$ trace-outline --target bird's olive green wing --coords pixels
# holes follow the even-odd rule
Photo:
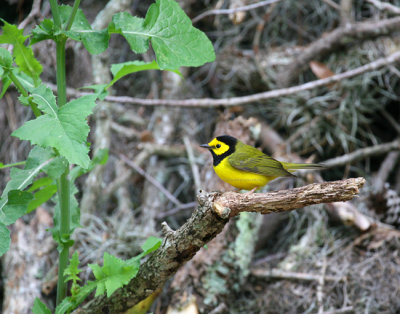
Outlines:
[[[266,176],[276,177],[285,176],[295,176],[283,168],[282,164],[278,161],[264,154],[260,151],[248,145],[243,152],[236,151],[236,152],[227,158],[231,166],[237,169],[241,170],[255,173],[260,174]]]

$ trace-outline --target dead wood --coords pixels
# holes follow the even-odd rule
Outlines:
[[[365,182],[363,177],[337,181],[313,184],[291,190],[286,190],[267,193],[242,194],[233,192],[219,193],[208,193],[203,191],[198,194],[199,205],[187,222],[176,231],[166,231],[166,236],[161,247],[142,265],[136,277],[127,285],[117,291],[108,299],[104,296],[97,297],[84,306],[75,311],[75,313],[121,313],[141,301],[161,286],[185,263],[189,260],[208,242],[221,232],[230,217],[237,215],[239,212],[252,211],[264,213],[287,211],[297,209],[309,205],[330,202],[350,200],[357,194]]]

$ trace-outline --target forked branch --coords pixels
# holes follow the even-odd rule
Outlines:
[[[77,313],[122,313],[142,300],[159,288],[186,262],[192,258],[203,246],[221,232],[230,217],[237,215],[241,212],[245,211],[260,212],[264,214],[294,210],[308,205],[350,200],[359,193],[359,189],[365,184],[365,178],[353,178],[345,180],[312,184],[295,189],[266,193],[243,194],[232,192],[220,193],[216,192],[210,193],[202,191],[198,194],[198,207],[184,225],[174,232],[164,223],[165,238],[162,245],[141,267],[137,275],[129,284],[118,290],[108,299],[104,296],[95,298],[84,306],[74,312]]]

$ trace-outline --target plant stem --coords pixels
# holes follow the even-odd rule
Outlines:
[[[66,26],[65,30],[69,31],[72,25],[77,11],[79,7],[80,1],[81,0],[75,0],[71,14],[68,20],[67,26]]]
[[[65,54],[65,50],[66,38],[62,38],[57,39],[56,46],[56,65],[57,69],[56,73],[57,87],[57,92],[58,96],[57,99],[58,107],[60,108],[64,105],[65,105],[67,99],[66,94],[66,83]]]
[[[70,183],[68,177],[69,172],[67,169],[63,175],[60,178],[57,183],[58,193],[60,212],[60,235],[61,241],[65,240],[69,241],[70,231]],[[66,295],[66,285],[65,280],[64,271],[67,266],[69,257],[69,243],[63,243],[62,249],[59,256],[58,276],[57,289],[57,296],[56,305],[60,304]]]
[[[56,26],[61,27],[61,19],[59,14],[58,3],[57,5],[57,0],[50,0],[50,4],[53,17],[54,22]]]
[[[56,304],[60,304],[66,295],[66,286],[64,274],[64,271],[68,263],[70,242],[69,244],[70,232],[70,182],[68,177],[69,171],[69,166],[67,169],[60,177],[57,182],[60,216],[60,227],[59,234],[62,245],[61,251],[59,257],[58,277],[57,288],[57,297]],[[59,35],[56,39],[56,62],[57,66],[56,75],[57,80],[58,106],[60,109],[66,102],[66,81],[65,58],[65,46],[67,38],[63,35]],[[60,18],[58,5],[56,0],[50,0],[50,1],[54,22],[56,26],[61,27],[61,18]],[[75,15],[71,14],[72,19],[71,26]]]

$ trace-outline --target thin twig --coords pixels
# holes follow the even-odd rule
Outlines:
[[[212,15],[222,15],[222,14],[226,15],[233,14],[237,12],[240,12],[249,11],[260,7],[269,5],[275,3],[282,1],[280,0],[265,0],[267,1],[262,1],[254,3],[250,5],[235,8],[229,9],[218,9],[206,11],[192,19],[192,23],[195,23],[207,16]]]
[[[400,14],[400,8],[394,5],[389,3],[383,2],[376,0],[368,0],[366,1],[372,4],[379,10],[388,11],[388,12],[393,14],[398,15]]]
[[[280,279],[290,280],[307,281],[320,281],[322,276],[318,274],[314,274],[295,272],[278,269],[270,269],[270,270],[263,268],[255,268],[250,271],[253,276],[269,279],[267,278]],[[332,281],[337,282],[344,281],[347,279],[344,277],[331,276],[327,275],[329,276],[324,276],[324,280],[328,281]]]
[[[112,102],[141,105],[144,106],[155,106],[162,105],[176,107],[205,107],[232,106],[250,104],[270,99],[277,98],[294,94],[304,91],[327,85],[362,74],[369,71],[373,71],[396,62],[400,60],[400,52],[396,52],[386,57],[378,59],[372,62],[357,68],[323,79],[313,81],[293,87],[278,89],[246,96],[226,98],[222,99],[205,98],[197,99],[187,99],[183,100],[177,99],[146,99],[123,96],[107,96],[105,100]],[[79,97],[85,95],[92,94],[71,89],[67,89],[67,94],[70,96]],[[53,90],[55,89],[55,84],[47,83]]]
[[[169,191],[154,178],[148,174],[141,168],[132,161],[122,154],[120,156],[121,160],[136,171],[156,187],[173,203],[178,206],[184,205],[174,197]]]
[[[196,194],[199,189],[200,189],[201,185],[201,182],[199,173],[199,169],[194,157],[193,149],[189,139],[186,135],[183,139],[186,149],[193,176],[194,182],[195,184]]]
[[[29,14],[18,26],[19,29],[24,29],[35,17],[40,15],[40,12],[41,0],[34,0],[33,5],[32,3],[32,8]]]
[[[333,158],[322,162],[323,165],[328,168],[339,166],[356,161],[360,159],[365,158],[376,155],[383,154],[391,151],[400,149],[400,139],[397,139],[388,143],[380,144],[365,148],[359,149],[351,153],[343,155],[339,157]]]

